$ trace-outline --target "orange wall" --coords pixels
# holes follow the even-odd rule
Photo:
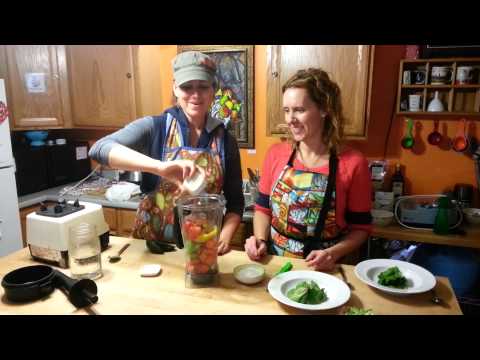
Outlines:
[[[406,191],[410,194],[434,194],[452,190],[455,183],[463,183],[472,184],[477,188],[474,164],[471,155],[459,154],[450,149],[448,145],[448,138],[454,138],[459,124],[459,117],[413,117],[415,125],[414,130],[415,146],[410,150],[406,150],[401,147],[400,143],[405,131],[405,118],[393,115],[393,108],[396,101],[396,90],[398,82],[399,64],[400,60],[404,58],[405,46],[376,46],[374,64],[371,115],[367,142],[350,142],[354,146],[360,150],[368,157],[374,159],[383,159],[389,122],[393,118],[392,126],[386,149],[386,157],[392,166],[397,162],[401,163],[406,179]],[[432,146],[427,141],[428,134],[433,131],[435,118],[440,120],[439,132],[447,139],[439,146]],[[480,134],[476,122],[472,121],[469,127],[469,135],[478,139]],[[480,117],[472,117],[471,120],[480,120]],[[475,200],[478,204],[478,190]]]

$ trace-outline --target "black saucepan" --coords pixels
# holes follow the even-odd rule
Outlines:
[[[8,300],[15,302],[26,302],[40,299],[48,295],[54,291],[55,287],[54,281],[55,275],[54,269],[49,266],[43,265],[36,265],[19,268],[9,273],[3,278],[1,285],[5,290],[5,294]]]

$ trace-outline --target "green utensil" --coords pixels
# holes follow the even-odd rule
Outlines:
[[[412,119],[408,118],[406,118],[407,126],[407,132],[406,136],[402,139],[401,144],[404,149],[411,149],[414,145],[414,140],[412,132],[413,128],[413,123]]]

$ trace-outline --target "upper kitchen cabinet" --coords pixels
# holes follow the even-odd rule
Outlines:
[[[68,93],[68,81],[66,69],[66,60],[65,47],[61,45],[11,45],[0,48],[0,75],[7,79],[7,92],[13,130],[23,130],[39,128],[61,128],[71,126],[71,111]]]
[[[268,63],[267,74],[267,116],[268,121],[267,136],[285,136],[288,130],[284,120],[284,115],[282,109],[282,97],[281,86],[298,70],[310,67],[319,67],[328,72],[331,77],[339,86],[341,90],[344,114],[346,118],[344,129],[345,136],[349,139],[362,139],[366,138],[368,123],[374,46],[365,45],[273,45],[268,47],[267,59]]]
[[[160,64],[161,50],[160,46],[108,45],[76,45],[67,47],[67,57],[70,85],[73,122],[75,128],[119,128],[139,117],[147,115],[160,114],[162,109],[160,86]]]

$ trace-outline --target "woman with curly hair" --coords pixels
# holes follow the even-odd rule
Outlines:
[[[367,160],[360,152],[341,145],[344,120],[340,88],[322,69],[310,68],[298,71],[283,85],[283,108],[292,141],[273,145],[269,150],[264,161],[254,216],[254,235],[246,240],[245,249],[250,259],[258,261],[268,252],[275,255],[300,258],[305,258],[308,266],[317,271],[329,271],[346,255],[359,248],[367,239],[371,230],[371,183]]]

